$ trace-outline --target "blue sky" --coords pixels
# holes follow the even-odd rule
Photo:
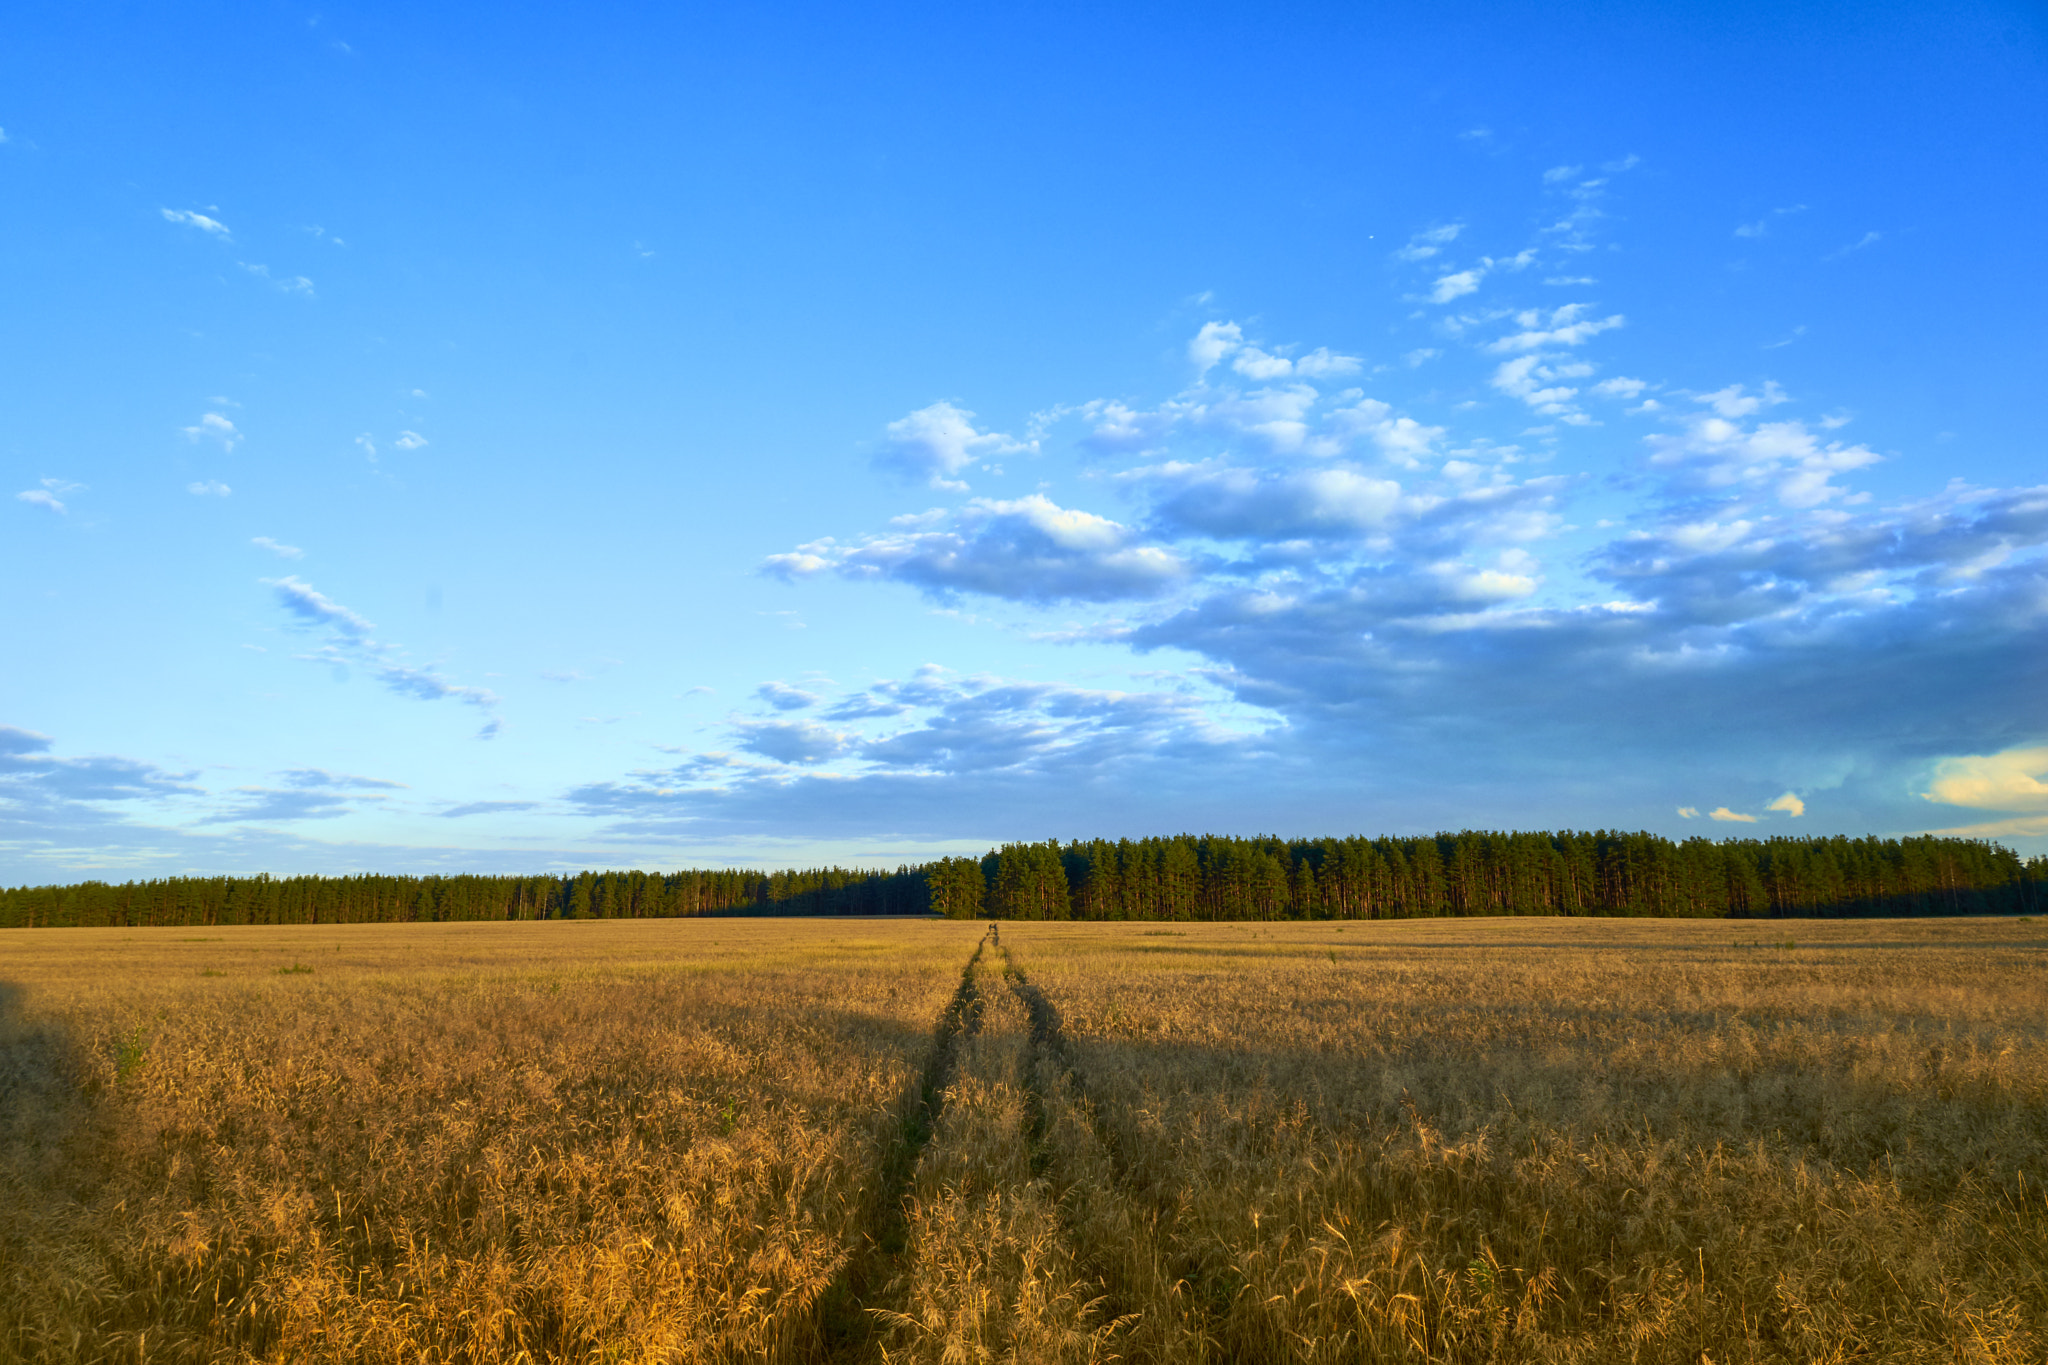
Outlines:
[[[221,871],[432,871],[897,861],[1045,836],[1607,827],[1703,835],[1968,830],[2048,850],[2048,460],[2043,437],[2048,31],[2034,6],[1291,6],[604,7],[23,6],[0,49],[1,335],[0,882]]]

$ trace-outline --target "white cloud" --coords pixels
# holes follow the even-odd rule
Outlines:
[[[1286,358],[1269,354],[1256,347],[1246,347],[1239,351],[1232,363],[1232,368],[1238,373],[1257,381],[1264,381],[1290,375],[1293,369],[1292,362]]]
[[[1157,488],[1154,516],[1173,531],[1225,539],[1281,540],[1329,537],[1354,538],[1384,527],[1402,503],[1402,486],[1393,480],[1373,478],[1343,469],[1313,469],[1289,474],[1238,468],[1175,467],[1155,475]]]
[[[942,400],[886,425],[884,440],[872,460],[876,467],[910,481],[924,481],[932,487],[964,492],[967,485],[955,477],[976,461],[1013,453],[1035,451],[1038,443],[1020,441],[1000,433],[978,431],[973,424],[974,414]]]
[[[1356,373],[1362,366],[1362,361],[1356,357],[1334,354],[1327,348],[1318,348],[1294,361],[1294,373],[1298,376],[1309,379],[1326,379]]]
[[[1239,350],[1231,366],[1238,373],[1256,381],[1264,381],[1291,376],[1306,379],[1324,379],[1355,373],[1361,368],[1361,361],[1356,357],[1334,354],[1327,348],[1320,348],[1309,354],[1293,360],[1269,353],[1257,347],[1247,346]]]
[[[1767,381],[1760,394],[1749,394],[1742,384],[1733,385],[1717,391],[1696,395],[1697,401],[1710,407],[1718,417],[1734,419],[1752,415],[1765,408],[1779,405],[1789,400],[1776,383]]]
[[[1418,262],[1436,257],[1443,248],[1456,239],[1465,225],[1454,223],[1420,231],[1412,236],[1407,244],[1393,253],[1396,259],[1411,262]]]
[[[919,528],[871,537],[852,547],[821,541],[764,561],[763,570],[784,578],[808,577],[829,569],[847,578],[900,581],[940,595],[963,591],[1011,599],[1105,601],[1156,596],[1181,582],[1189,567],[1171,551],[1141,544],[1133,530],[1096,514],[1060,507],[1038,493],[1011,501],[976,499],[957,512],[916,519]]]
[[[1495,389],[1521,399],[1539,414],[1554,416],[1569,415],[1577,411],[1573,401],[1579,392],[1576,387],[1562,381],[1587,377],[1594,372],[1593,366],[1582,362],[1559,361],[1536,355],[1527,355],[1499,364],[1489,382]]]
[[[193,426],[179,428],[189,441],[197,442],[203,438],[218,441],[224,452],[231,452],[242,437],[234,423],[224,415],[216,412],[208,412]]]
[[[1601,319],[1586,318],[1587,304],[1568,304],[1551,311],[1546,318],[1540,310],[1529,310],[1516,315],[1516,322],[1523,330],[1489,343],[1486,349],[1495,353],[1509,353],[1531,351],[1550,346],[1576,346],[1602,332],[1624,326],[1626,320],[1620,313]]]
[[[224,497],[231,496],[231,487],[217,480],[188,482],[187,492],[199,496],[209,496]]]
[[[1583,171],[1583,165],[1560,165],[1547,169],[1542,176],[1543,184],[1554,185],[1578,177]]]
[[[1865,446],[1823,441],[1798,421],[1766,422],[1747,427],[1739,419],[1783,399],[1770,384],[1763,395],[1751,395],[1738,385],[1698,398],[1711,412],[1688,416],[1680,434],[1648,436],[1652,466],[1670,470],[1684,485],[1706,491],[1766,487],[1787,507],[1811,508],[1842,497],[1849,491],[1832,482],[1834,477],[1879,462],[1882,457]]]
[[[410,430],[402,430],[393,442],[394,447],[401,450],[410,451],[426,447],[429,443],[427,439]]]
[[[238,261],[237,265],[245,271],[284,292],[312,297],[314,293],[313,283],[305,276],[275,276],[265,264]]]
[[[1991,754],[1946,758],[1937,763],[1923,799],[1944,804],[2015,813],[2048,812],[2048,760],[2048,746],[2011,749]]]
[[[301,548],[279,542],[268,536],[258,536],[251,539],[251,544],[267,550],[283,558],[296,560],[303,557],[304,552]]]
[[[1227,355],[1242,346],[1242,331],[1235,322],[1212,322],[1203,325],[1188,345],[1187,351],[1190,362],[1196,366],[1198,375],[1204,375]]]
[[[1430,301],[1439,305],[1476,292],[1486,271],[1484,267],[1475,267],[1441,276],[1437,279],[1430,295]]]
[[[1291,452],[1301,449],[1310,431],[1308,418],[1320,395],[1311,385],[1297,383],[1271,386],[1246,393],[1227,392],[1205,404],[1192,405],[1185,410],[1185,417],[1195,425],[1253,441],[1264,448],[1278,452]]]
[[[1677,813],[1681,818],[1688,819],[1698,818],[1700,813],[1697,807],[1689,806],[1681,806],[1677,808]]]
[[[85,491],[86,485],[54,477],[45,477],[40,480],[41,488],[19,492],[15,496],[19,501],[43,507],[59,515],[66,514],[67,508],[61,499],[75,492]]]
[[[1754,815],[1735,812],[1723,805],[1709,812],[1708,819],[1719,822],[1757,823],[1758,817]]]
[[[231,239],[231,233],[225,225],[205,214],[194,211],[183,211],[164,208],[160,210],[164,220],[189,226],[227,241]]]
[[[1649,385],[1643,380],[1625,377],[1615,377],[1593,384],[1588,391],[1596,395],[1627,401],[1636,399]]]
[[[1785,813],[1796,819],[1804,815],[1806,807],[1802,799],[1794,793],[1787,791],[1767,804],[1764,810]]]

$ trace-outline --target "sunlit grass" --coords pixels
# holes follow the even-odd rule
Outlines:
[[[2019,921],[1802,922],[1795,937],[1702,922],[1513,920],[1173,926],[1008,924],[962,978],[982,926],[928,922],[696,921],[222,929],[198,963],[172,932],[12,931],[0,944],[0,1359],[241,1361],[804,1360],[1655,1362],[2048,1360],[2048,927]],[[917,1122],[914,1100],[929,1084],[937,1122]]]

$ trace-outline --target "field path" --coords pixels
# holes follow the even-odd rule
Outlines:
[[[820,1298],[820,1333],[828,1360],[860,1360],[872,1357],[876,1299],[883,1297],[898,1274],[908,1239],[907,1199],[912,1176],[942,1117],[956,1073],[961,1042],[980,1034],[983,1018],[983,1003],[977,978],[983,955],[995,938],[992,926],[963,967],[959,986],[939,1014],[915,1095],[904,1105],[898,1132],[887,1148],[861,1225],[867,1230],[863,1243],[847,1260],[838,1277]]]

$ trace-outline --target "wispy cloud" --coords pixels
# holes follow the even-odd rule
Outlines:
[[[41,487],[18,492],[15,496],[18,501],[42,507],[57,515],[67,514],[67,505],[60,499],[74,492],[84,491],[84,485],[57,478],[46,477],[40,480]]]
[[[296,560],[303,557],[304,551],[299,547],[282,543],[268,536],[258,536],[251,539],[251,544],[269,551],[282,558]]]
[[[1768,235],[1772,223],[1780,218],[1801,213],[1807,209],[1805,204],[1774,208],[1764,217],[1753,222],[1739,225],[1733,231],[1734,236],[1740,238],[1760,238]]]
[[[314,296],[315,292],[312,281],[303,275],[276,275],[264,264],[238,261],[237,265],[246,272],[262,280],[283,293],[301,295],[309,298]]]
[[[1395,259],[1413,263],[1435,258],[1460,235],[1464,227],[1463,223],[1453,223],[1420,230],[1411,236],[1406,244],[1393,253]]]
[[[1863,250],[1883,240],[1884,233],[1872,229],[1856,240],[1841,247],[1823,257],[1823,261],[1833,261]]]
[[[186,225],[222,240],[231,240],[232,236],[228,228],[218,220],[200,212],[164,208],[159,211],[166,221]]]
[[[432,668],[415,665],[406,660],[402,648],[373,638],[374,624],[295,576],[259,580],[272,588],[278,602],[299,624],[326,632],[320,647],[301,658],[345,668],[352,665],[368,669],[387,689],[399,695],[426,701],[449,699],[479,707],[493,714],[479,733],[479,738],[492,738],[502,730],[502,720],[494,713],[500,699],[489,689],[456,683]]]
[[[441,818],[456,819],[478,815],[508,813],[537,809],[540,803],[531,801],[501,800],[497,801],[480,801],[461,804],[440,812]]]
[[[228,497],[233,492],[230,486],[218,480],[206,480],[187,483],[187,492],[197,496]]]

